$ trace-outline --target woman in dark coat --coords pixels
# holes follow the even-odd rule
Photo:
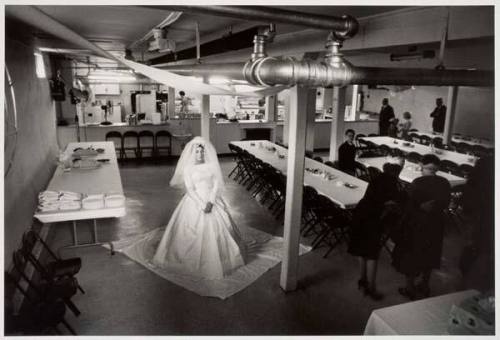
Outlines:
[[[395,239],[396,245],[393,254],[393,264],[397,270],[406,276],[406,287],[400,288],[399,293],[413,300],[419,294],[426,296],[430,295],[429,282],[432,270],[440,267],[440,263],[444,232],[444,211],[448,206],[450,200],[451,188],[447,179],[436,175],[440,161],[435,155],[429,154],[423,157],[421,162],[422,170],[422,176],[414,180],[410,186],[408,194],[408,202],[406,207],[400,235]],[[421,275],[421,282],[417,287],[414,280]]]
[[[403,159],[398,158],[393,161],[395,163],[386,163],[381,174],[371,181],[368,186],[364,196],[358,204],[354,212],[348,252],[355,256],[359,256],[360,268],[360,278],[358,282],[358,288],[363,290],[365,294],[376,300],[382,299],[383,295],[378,292],[376,288],[376,284],[377,262],[381,247],[383,246],[382,239],[385,231],[398,221],[399,217],[398,210],[398,206],[402,205],[405,198],[405,194],[399,183],[399,175],[402,169],[404,163]]]

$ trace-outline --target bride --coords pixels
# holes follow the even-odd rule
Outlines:
[[[214,147],[207,141],[200,137],[195,137],[184,148],[173,176],[169,185],[180,188],[185,188],[186,193],[176,208],[166,228],[163,236],[156,251],[152,262],[156,266],[207,279],[220,279],[226,276],[239,267],[244,265],[243,250],[243,245],[240,234],[230,215],[221,195],[224,184],[221,170]]]

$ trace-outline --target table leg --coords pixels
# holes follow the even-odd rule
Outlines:
[[[93,221],[94,240],[94,243],[98,244],[97,229],[97,221],[95,218]]]
[[[77,246],[78,244],[77,234],[77,230],[76,221],[73,221],[73,242],[74,246]]]

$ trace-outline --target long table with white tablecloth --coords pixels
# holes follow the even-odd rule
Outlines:
[[[99,154],[93,158],[97,160],[109,160],[102,163],[98,168],[92,169],[83,169],[73,168],[69,171],[64,171],[63,166],[58,166],[46,190],[56,192],[68,191],[87,195],[106,194],[123,195],[123,189],[114,146],[112,142],[86,142],[82,143],[69,143],[65,151],[66,156],[70,159],[74,151],[79,148],[86,149],[90,147],[94,149],[104,149],[104,152]],[[76,231],[76,220],[81,220],[94,219],[94,241],[97,241],[97,235],[95,219],[115,217],[123,217],[126,213],[125,204],[119,207],[94,209],[62,210],[50,212],[36,212],[35,217],[43,223],[47,223],[69,221],[73,221],[74,244],[78,246]]]
[[[471,155],[463,154],[447,150],[440,150],[437,152],[429,146],[424,145],[390,137],[382,136],[378,136],[376,137],[363,137],[360,139],[371,142],[378,146],[385,145],[391,148],[395,148],[399,149],[403,152],[408,153],[412,152],[416,152],[422,155],[428,154],[432,154],[436,155],[439,159],[444,160],[448,160],[453,162],[459,165],[462,164],[467,164],[473,166],[478,158]]]
[[[411,183],[417,178],[422,176],[421,170],[418,170],[419,166],[418,164],[410,162],[406,159],[405,163],[399,177],[403,182]],[[357,161],[367,167],[374,167],[382,171],[383,171],[383,166],[388,160],[384,157],[370,157],[366,158],[357,158]],[[447,179],[452,187],[466,183],[466,179],[452,174],[441,171],[437,171],[437,175],[441,176]]]
[[[374,310],[371,314],[365,327],[364,335],[448,335],[448,322],[451,308],[453,304],[458,304],[465,299],[478,294],[476,290],[463,291],[402,304]]]
[[[304,184],[311,186],[316,189],[318,193],[328,197],[334,202],[343,208],[349,209],[355,207],[365,193],[368,183],[364,181],[312,159],[306,157],[305,162],[305,168],[318,171],[305,171],[304,176]],[[286,175],[287,169],[287,159],[288,149],[267,141],[234,141],[230,143],[236,145],[254,155],[254,156],[276,168]],[[324,173],[330,173],[330,178],[325,178]]]
[[[476,138],[471,138],[463,139],[462,137],[458,136],[452,136],[452,142],[457,143],[464,143],[468,144],[472,146],[477,145],[490,149],[494,148],[495,144],[489,141]],[[415,133],[418,135],[422,136],[426,136],[432,139],[438,137],[443,137],[443,135],[429,132],[424,132],[416,131]]]

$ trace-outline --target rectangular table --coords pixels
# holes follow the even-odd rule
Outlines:
[[[370,141],[379,146],[381,145],[385,145],[391,148],[397,148],[406,153],[416,152],[422,155],[428,154],[432,154],[436,155],[439,159],[444,160],[448,160],[453,162],[459,165],[462,164],[466,164],[474,166],[477,159],[476,157],[447,150],[439,150],[442,152],[439,154],[433,152],[430,146],[423,145],[418,143],[408,142],[403,140],[385,136],[378,136],[376,137],[362,137],[361,139],[366,141]],[[403,145],[403,143],[409,143],[409,145]]]
[[[456,143],[466,143],[470,145],[479,145],[484,147],[490,149],[494,148],[494,143],[487,141],[479,139],[464,140],[458,136],[452,136],[452,141]],[[416,131],[415,133],[419,135],[423,135],[427,136],[431,138],[441,137],[442,139],[443,135],[441,134],[434,133],[428,132],[424,132]]]
[[[371,314],[364,329],[364,335],[448,335],[447,329],[450,310],[453,304],[458,304],[463,300],[480,293],[475,290],[468,290],[434,297],[375,310]]]
[[[305,168],[318,169],[328,172],[336,177],[331,180],[326,179],[322,176],[313,174],[307,171],[304,174],[304,184],[311,186],[319,193],[330,198],[330,199],[341,207],[347,209],[354,208],[363,196],[369,183],[364,181],[312,159],[305,158]],[[233,141],[231,144],[238,146],[279,170],[286,175],[288,149],[267,141]],[[356,188],[348,188],[343,183],[355,184]],[[266,148],[273,147],[277,150],[272,152]],[[284,155],[284,158],[279,158],[279,154]]]
[[[418,164],[410,162],[406,159],[404,166],[400,174],[399,178],[405,182],[411,183],[417,178],[422,176],[421,171],[417,170],[418,168]],[[386,157],[370,157],[368,158],[357,158],[356,160],[367,167],[371,166],[383,171],[383,165],[388,161]],[[438,171],[437,175],[441,176],[447,179],[452,187],[466,183],[466,179],[446,172]]]
[[[105,152],[93,157],[96,159],[109,159],[109,162],[103,163],[98,169],[73,169],[66,173],[61,166],[58,166],[46,190],[55,191],[68,191],[85,194],[118,194],[123,195],[123,189],[114,146],[113,142],[81,142],[81,143],[69,143],[65,152],[69,157],[76,148],[85,148],[92,147],[95,149],[102,148]],[[67,211],[60,210],[53,212],[36,212],[35,217],[43,223],[48,223],[69,221],[73,221],[73,246],[83,246],[100,244],[97,240],[97,224],[96,219],[102,218],[123,217],[126,213],[125,204],[124,206],[113,208],[89,209],[83,209]],[[79,244],[77,236],[76,223],[77,220],[86,220],[89,219],[94,219],[94,243]]]

